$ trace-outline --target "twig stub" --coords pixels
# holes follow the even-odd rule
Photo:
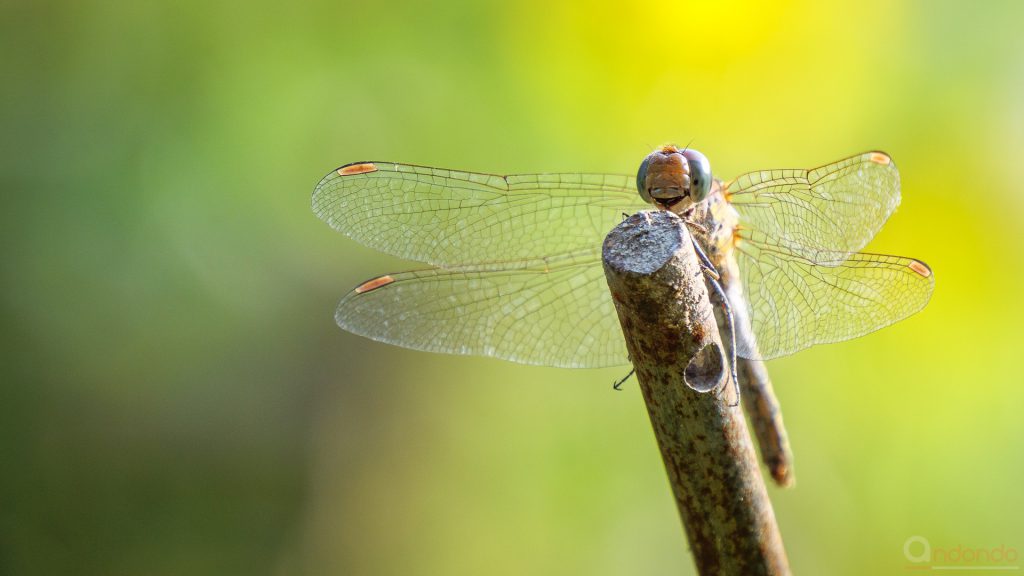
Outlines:
[[[789,574],[788,562],[742,413],[729,405],[726,393],[715,393],[729,383],[724,351],[699,264],[683,222],[671,212],[641,212],[625,220],[610,233],[604,243],[604,268],[626,340],[699,574]]]

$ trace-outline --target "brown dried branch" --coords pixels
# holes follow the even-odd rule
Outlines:
[[[725,349],[722,344],[700,266],[683,222],[673,214],[664,211],[636,213],[618,226],[606,237],[603,254],[605,271],[626,340],[699,574],[789,574],[788,561],[743,416],[738,407],[730,406],[726,387],[730,387]]]

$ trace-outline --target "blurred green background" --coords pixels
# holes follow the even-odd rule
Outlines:
[[[797,487],[770,490],[793,567],[801,574],[903,573],[906,538],[923,535],[935,546],[1024,548],[1024,388],[1020,368],[1024,283],[1020,234],[1024,226],[1024,35],[1021,3],[774,2],[762,4],[479,2],[361,4],[329,2],[4,2],[0,28],[0,177],[3,191],[0,404],[0,574],[632,574],[693,572],[676,511],[636,384],[617,394],[609,386],[624,370],[559,370],[413,352],[367,341],[338,330],[331,316],[341,294],[370,276],[411,267],[358,246],[313,217],[311,189],[324,173],[351,160],[380,159],[501,173],[552,171],[634,172],[643,155],[663,142],[694,143],[724,178],[754,168],[813,166],[876,147],[891,153],[902,171],[904,203],[870,249],[920,257],[937,272],[937,291],[924,313],[863,339],[813,349],[770,364],[796,455]]]

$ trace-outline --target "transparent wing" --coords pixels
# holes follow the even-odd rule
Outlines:
[[[784,246],[757,233],[753,233],[736,247],[748,319],[757,341],[739,345],[739,354],[745,357],[765,360],[790,354],[816,344],[836,342],[858,337],[894,323],[922,309],[930,299],[934,286],[934,278],[929,267],[921,261],[910,258],[863,253],[820,251]]]
[[[600,243],[586,251],[550,258],[443,269],[436,268],[383,276],[364,283],[342,298],[336,312],[336,321],[342,328],[373,339],[413,349],[454,354],[490,356],[527,364],[564,367],[601,367],[628,364],[625,345],[600,262]]]
[[[622,220],[622,213],[632,213],[647,207],[636,191],[633,177],[601,174],[541,174],[500,176],[384,162],[363,162],[345,166],[325,176],[313,191],[313,211],[331,226],[359,242],[392,255],[444,267],[501,260],[525,260],[600,246],[605,234]]]
[[[900,202],[900,188],[899,175],[895,165],[887,154],[878,151],[865,153],[811,170],[787,169],[757,171],[742,175],[725,186],[725,195],[740,213],[741,235],[747,235],[745,231],[760,233],[791,250],[812,254],[821,251],[857,253],[872,239]],[[842,259],[829,256],[834,263]]]

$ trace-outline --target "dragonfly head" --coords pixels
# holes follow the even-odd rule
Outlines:
[[[710,164],[706,157],[698,151],[690,149],[680,149],[673,145],[666,145],[649,154],[642,163],[637,174],[637,188],[643,199],[664,209],[679,213],[688,209],[694,204],[703,200],[709,193],[712,181]]]

